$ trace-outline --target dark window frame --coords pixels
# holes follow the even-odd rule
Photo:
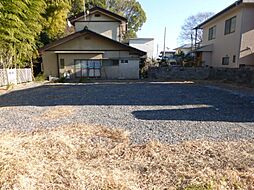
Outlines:
[[[60,64],[60,69],[64,69],[65,67],[65,59],[64,58],[60,58],[60,62],[59,60]]]
[[[233,17],[232,17],[229,19],[225,21],[225,27],[224,34],[227,35],[235,32],[236,30],[236,24],[237,20],[236,19],[237,17],[235,16]]]
[[[117,59],[113,59],[112,62],[112,66],[119,66],[119,60]]]
[[[236,63],[236,55],[233,55],[233,63]]]
[[[129,60],[121,60],[121,63],[124,64],[128,64],[129,62]]]
[[[229,65],[230,60],[229,56],[226,56],[222,58],[222,65]]]
[[[209,27],[208,40],[210,40],[216,39],[216,25],[214,26],[210,28]]]

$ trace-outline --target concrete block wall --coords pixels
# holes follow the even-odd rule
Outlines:
[[[155,68],[150,68],[148,71],[148,78],[153,79],[161,79],[180,80],[203,80],[208,79],[209,75],[209,69],[207,68],[200,68],[174,67],[153,67]]]
[[[176,67],[153,67],[148,70],[148,78],[151,79],[158,79],[179,80],[220,80],[238,83],[241,83],[254,85],[254,69],[246,68],[235,69],[229,68],[198,68]]]

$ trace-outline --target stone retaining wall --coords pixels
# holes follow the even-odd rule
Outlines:
[[[178,67],[153,67],[148,69],[148,78],[151,79],[158,79],[179,80],[221,80],[239,83],[243,83],[250,84],[254,85],[254,69],[246,68],[237,69],[225,68],[198,68]]]

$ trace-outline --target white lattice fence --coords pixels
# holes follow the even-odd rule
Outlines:
[[[0,69],[0,86],[4,86],[10,84],[18,84],[27,82],[31,82],[32,80],[32,73],[31,69]]]
[[[2,69],[0,69],[0,86],[3,86],[8,85],[8,79],[6,70]]]
[[[32,81],[32,78],[31,69],[17,69],[17,83],[20,84],[18,83],[23,83]]]

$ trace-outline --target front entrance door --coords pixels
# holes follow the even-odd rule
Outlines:
[[[79,77],[90,78],[97,78],[101,77],[101,60],[75,60],[75,69],[76,77],[81,78]]]

